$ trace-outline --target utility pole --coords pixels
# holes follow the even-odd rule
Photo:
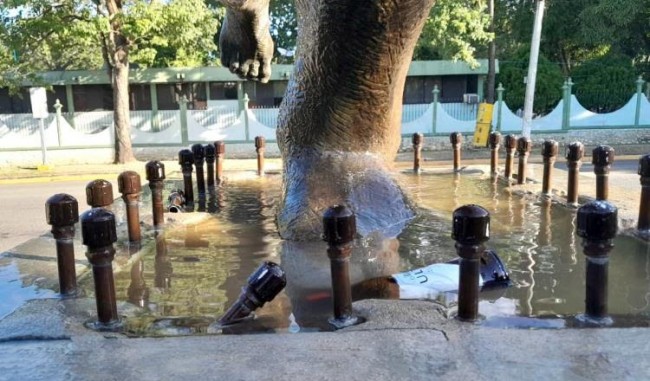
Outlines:
[[[495,15],[495,0],[488,0],[488,11],[490,19],[489,32],[493,35],[493,39],[490,41],[488,49],[488,66],[486,99],[487,103],[494,104],[495,102],[496,57],[496,37],[494,36],[495,30],[495,23],[494,19]]]
[[[537,69],[542,28],[542,24],[545,6],[545,0],[538,0],[535,15],[531,45],[529,65],[528,74],[526,80],[526,88],[523,119],[522,136],[530,138],[532,126],[532,118],[534,99],[536,81]]]

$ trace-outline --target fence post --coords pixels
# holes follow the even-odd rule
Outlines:
[[[153,132],[157,132],[160,131],[160,123],[158,110],[158,106],[157,91],[156,84],[150,84],[151,111],[151,127]]]
[[[184,94],[179,101],[180,111],[181,132],[182,144],[185,145],[188,143],[189,139],[187,120],[187,104],[189,101]]]
[[[245,125],[245,140],[249,142],[249,119],[248,112],[249,106],[248,108],[249,102],[249,98],[247,93],[244,93],[243,102],[244,119]]]
[[[54,105],[55,111],[55,120],[56,124],[58,141],[58,145],[61,146],[62,144],[62,138],[61,123],[62,113],[61,111],[62,107],[63,107],[58,98],[57,98]]]
[[[499,83],[497,90],[497,116],[496,131],[497,131],[501,132],[502,126],[502,116],[503,98],[504,88],[502,84],[503,83]]]
[[[571,106],[571,101],[572,89],[573,83],[570,77],[564,82],[562,87],[563,93],[563,116],[561,130],[570,130]]]
[[[433,94],[433,108],[432,112],[433,116],[432,125],[432,135],[436,135],[437,125],[437,106],[438,106],[440,90],[439,90],[437,85],[434,85]]]
[[[642,77],[643,76],[639,76],[636,82],[636,96],[637,98],[635,114],[635,118],[634,127],[638,127],[640,123],[640,114],[641,102],[641,98],[643,95],[643,86],[645,82]]]

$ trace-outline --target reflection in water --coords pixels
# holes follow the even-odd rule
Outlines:
[[[141,308],[147,308],[147,303],[149,295],[149,291],[144,278],[144,263],[142,259],[138,259],[133,264],[131,271],[131,282],[128,288],[127,297],[129,302]]]

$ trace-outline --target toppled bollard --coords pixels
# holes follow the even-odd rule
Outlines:
[[[519,154],[519,161],[517,177],[517,184],[524,184],[526,180],[527,166],[527,160],[532,147],[532,142],[530,138],[526,137],[520,137],[517,141],[517,150]]]
[[[609,191],[608,177],[611,166],[614,162],[615,152],[612,147],[605,145],[598,145],[592,152],[592,163],[594,166],[594,172],[596,176],[596,200],[607,200]]]
[[[582,143],[578,142],[573,142],[568,145],[566,152],[566,155],[568,171],[567,201],[568,204],[577,204],[578,198],[578,186],[579,184],[578,179],[579,169],[582,163],[581,160],[584,154],[584,147]]]
[[[617,235],[617,208],[606,201],[598,200],[587,203],[578,209],[577,218],[577,235],[583,238],[583,250],[586,257],[586,286],[585,309],[586,318],[601,324],[609,324],[610,320],[607,315],[608,270],[609,254],[613,247],[612,239]]]
[[[542,193],[546,195],[550,194],[552,183],[552,175],[553,167],[555,163],[558,152],[558,143],[553,140],[544,140],[542,147],[542,154],[544,166],[543,172],[543,176]]]
[[[637,227],[638,230],[647,234],[650,230],[650,153],[641,157],[639,161],[638,172],[640,176],[640,181],[642,188]]]
[[[463,140],[463,135],[459,132],[454,132],[450,134],[450,143],[452,144],[453,152],[453,169],[456,173],[460,170],[461,152],[461,147]]]
[[[138,206],[141,189],[141,181],[140,176],[137,172],[131,171],[125,171],[118,176],[118,187],[119,191],[122,195],[126,208],[129,242],[133,243],[140,242],[141,238],[141,234],[139,212],[139,206]]]
[[[506,152],[506,161],[505,165],[504,176],[509,183],[512,175],[514,155],[517,143],[517,137],[511,134],[507,134],[504,139],[504,144]]]
[[[164,186],[163,182],[165,178],[165,169],[164,164],[158,161],[151,161],[146,164],[146,177],[149,182],[149,186],[152,194],[152,203],[153,223],[155,228],[161,228],[164,224],[163,195],[162,197],[163,186]]]
[[[246,318],[255,310],[261,307],[266,303],[274,299],[283,289],[286,285],[286,274],[278,264],[268,261],[266,261],[250,275],[247,282],[247,286],[242,288],[242,291],[238,299],[227,311],[223,316],[218,319],[218,324],[225,325],[236,323]]]
[[[222,141],[216,141],[214,144],[216,152],[216,180],[217,184],[221,184],[223,180],[223,163],[225,156],[225,143]]]
[[[206,190],[205,186],[204,167],[204,161],[205,157],[203,145],[198,143],[191,146],[191,150],[193,155],[194,163],[196,171],[197,187],[197,191],[199,195],[205,195]]]
[[[328,248],[327,253],[330,260],[332,284],[333,304],[334,316],[329,321],[331,325],[338,329],[344,328],[358,323],[360,319],[352,314],[352,302],[351,287],[349,275],[349,264],[352,248],[352,243],[356,235],[356,220],[355,216],[350,209],[341,205],[336,205],[327,209],[323,216],[324,239],[328,244]]]
[[[255,144],[257,155],[257,174],[261,177],[264,173],[264,160],[265,142],[265,138],[261,136],[257,136],[256,138],[255,136]]]
[[[192,152],[188,149],[184,149],[178,152],[179,163],[183,175],[184,193],[187,208],[193,208],[194,202],[193,183],[192,179],[192,175],[194,160],[194,156]]]
[[[97,179],[92,181],[87,184],[86,189],[86,196],[87,204],[93,208],[101,208],[110,207],[114,201],[113,194],[112,185],[109,181],[101,179]]]
[[[60,290],[60,294],[67,297],[77,295],[76,273],[73,240],[75,232],[74,224],[79,221],[78,204],[77,200],[73,196],[66,194],[55,194],[46,201],[46,219],[48,224],[52,225],[52,234],[56,241],[57,263]]]
[[[168,197],[168,211],[172,213],[180,213],[184,212],[185,203],[185,199],[183,191],[179,190],[173,190]]]
[[[215,181],[214,166],[216,159],[216,150],[214,145],[210,144],[206,144],[204,147],[204,151],[207,170],[207,185],[208,189],[212,189],[215,185]]]
[[[483,244],[489,239],[490,229],[490,215],[485,209],[477,205],[466,205],[456,209],[453,213],[452,237],[456,242],[457,253],[460,258],[459,267],[458,310],[458,319],[464,321],[476,321],[478,317],[478,297],[480,289],[480,258],[485,249]]]
[[[423,134],[419,133],[414,133],[412,137],[412,141],[414,152],[414,157],[413,170],[415,173],[419,173],[421,169],[421,153],[423,138]]]
[[[497,178],[498,174],[498,153],[501,142],[501,135],[499,131],[495,131],[490,133],[488,140],[488,143],[491,151],[490,164],[490,173],[493,178]]]
[[[83,243],[88,248],[86,255],[92,267],[95,289],[95,294],[98,316],[98,321],[91,324],[92,328],[100,330],[115,330],[121,325],[116,306],[116,298],[113,274],[112,263],[115,253],[113,243],[117,241],[115,219],[112,213],[102,208],[94,208],[82,214],[81,218],[82,236]]]

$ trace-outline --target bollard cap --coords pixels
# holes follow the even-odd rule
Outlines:
[[[68,194],[62,193],[51,196],[46,202],[46,220],[48,224],[55,226],[71,226],[79,221],[78,204],[77,199]]]
[[[216,154],[216,150],[214,145],[210,144],[206,144],[204,147],[204,152],[206,161],[209,162],[214,162],[215,160]]]
[[[354,214],[350,209],[343,205],[334,205],[326,210],[323,216],[323,224],[324,232],[323,239],[330,245],[339,245],[348,243],[353,241],[356,235],[356,218]]]
[[[97,179],[87,184],[86,189],[86,196],[87,204],[92,207],[104,207],[108,206],[112,204],[114,199],[113,194],[112,185],[109,181],[101,179]]]
[[[264,148],[265,146],[265,138],[262,136],[256,136],[255,139],[255,146],[257,149]]]
[[[525,154],[530,152],[532,147],[532,142],[530,138],[521,136],[517,141],[517,151],[521,154]]]
[[[638,174],[642,177],[650,177],[650,154],[649,154],[642,156],[639,161]]]
[[[191,150],[195,162],[201,162],[204,160],[205,156],[204,148],[202,144],[197,143],[191,146]]]
[[[276,295],[283,290],[286,285],[286,275],[283,269],[276,263],[269,261],[265,261],[248,277],[248,286],[250,291],[259,299],[264,303],[273,300]]]
[[[194,163],[194,155],[192,151],[188,149],[183,149],[179,151],[178,156],[178,160],[179,164],[183,167],[189,167],[191,168]]]
[[[118,177],[118,189],[120,193],[125,194],[136,194],[141,192],[141,180],[140,176],[137,172],[133,171],[126,171],[121,173]]]
[[[414,145],[418,145],[422,144],[423,140],[423,134],[421,133],[414,133],[412,136],[412,144]]]
[[[463,137],[461,133],[459,132],[452,132],[449,137],[450,139],[450,143],[453,145],[461,144],[463,141]]]
[[[89,247],[103,247],[111,245],[118,240],[117,239],[115,217],[113,213],[102,208],[95,208],[85,212],[81,216],[82,238],[83,244]]]
[[[559,145],[557,141],[553,140],[545,140],[542,145],[542,156],[548,158],[557,156],[559,151]]]
[[[584,147],[582,143],[578,142],[573,142],[568,145],[566,149],[565,158],[569,161],[578,161],[582,159],[584,155]]]
[[[215,141],[214,146],[215,146],[216,154],[225,154],[225,143],[222,141]]]
[[[488,140],[489,145],[491,148],[495,148],[499,146],[501,143],[502,137],[501,133],[497,131],[494,131],[490,133]]]
[[[603,167],[612,165],[614,161],[615,155],[615,151],[612,147],[605,145],[600,145],[593,149],[592,154],[592,164],[595,166],[599,166]]]
[[[475,245],[480,244],[489,240],[490,234],[490,216],[488,211],[480,206],[471,204],[460,207],[453,212],[453,217],[452,238],[456,241],[465,244]]]
[[[612,239],[616,236],[618,220],[617,217],[617,208],[609,202],[600,200],[596,200],[583,205],[578,209],[577,216],[577,226],[576,231],[577,235],[587,240],[599,241]]]
[[[164,164],[159,161],[149,161],[146,165],[146,179],[149,181],[159,181],[165,179],[165,168]]]
[[[512,150],[516,148],[517,143],[517,139],[516,135],[509,134],[505,136],[504,140],[504,144],[506,148]]]

